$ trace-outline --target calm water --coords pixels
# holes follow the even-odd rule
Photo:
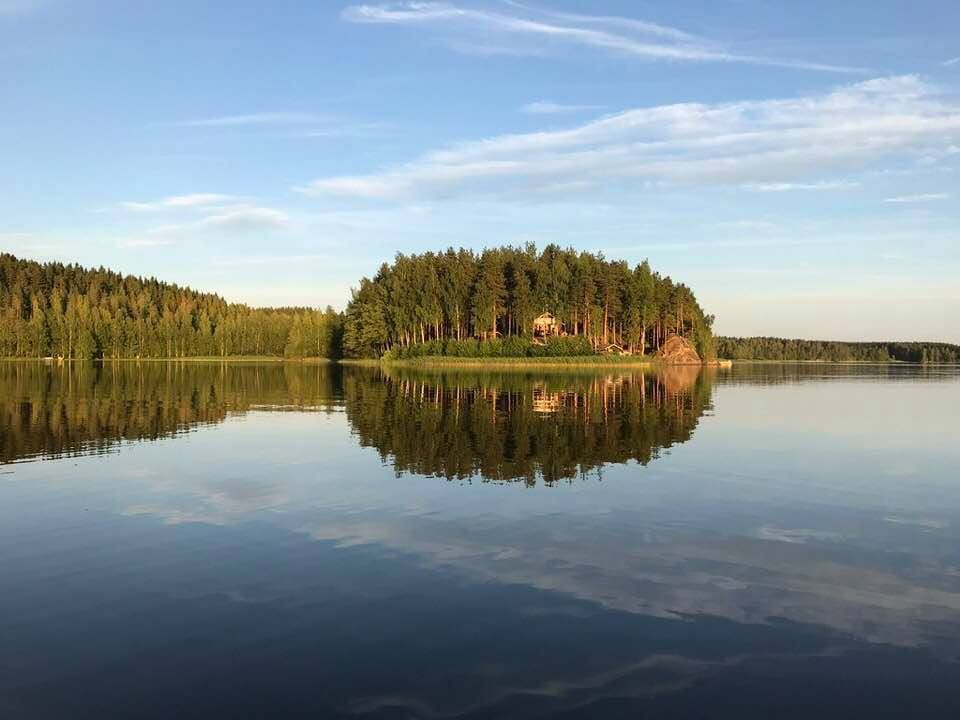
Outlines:
[[[341,717],[345,718],[948,717],[960,717],[960,374],[957,368],[741,365],[727,372],[528,374],[417,373],[317,366],[164,364],[57,367],[0,362],[0,718]]]

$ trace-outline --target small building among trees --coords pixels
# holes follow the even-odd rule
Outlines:
[[[554,315],[549,312],[545,312],[533,320],[533,334],[534,338],[546,338],[550,336],[560,334],[560,327]]]

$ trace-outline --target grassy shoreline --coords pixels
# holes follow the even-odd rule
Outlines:
[[[954,366],[952,363],[922,363],[899,360],[844,360],[752,359],[720,359],[699,364],[670,363],[651,357],[593,355],[589,356],[527,357],[496,357],[474,358],[447,356],[427,356],[397,360],[342,358],[338,359],[311,357],[301,358],[270,356],[211,356],[177,357],[77,359],[58,359],[0,356],[0,362],[36,362],[54,365],[72,363],[226,363],[300,364],[304,365],[329,364],[375,367],[383,365],[394,367],[456,367],[471,368],[484,367],[501,368],[516,367],[525,368],[548,367],[730,367],[735,363],[739,365],[770,365],[787,364],[810,365],[901,365]]]
[[[1,357],[0,361],[37,362],[54,365],[69,363],[155,363],[159,362],[170,363],[285,363],[308,364],[325,364],[341,362],[335,359],[311,357],[303,358],[294,358],[271,356],[191,356],[187,357],[114,358],[84,359],[72,358],[68,359],[25,357]]]
[[[438,356],[428,356],[399,360],[382,361],[384,365],[395,367],[462,367],[466,368],[487,367],[504,368],[515,367],[522,368],[555,367],[675,367],[681,364],[665,362],[649,356],[642,357],[593,355],[589,356],[525,357],[499,357],[473,358]],[[700,363],[687,365],[699,367]]]

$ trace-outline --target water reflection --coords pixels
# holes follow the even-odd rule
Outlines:
[[[3,717],[169,717],[496,718],[957,716],[960,706],[955,680],[960,654],[960,438],[954,419],[960,393],[957,370],[921,368],[742,366],[727,374],[693,372],[467,373],[288,365],[141,364],[63,367],[0,365],[0,434],[6,463],[0,472],[0,708]]]
[[[325,366],[145,362],[48,364],[39,362],[0,362],[0,462],[9,463],[19,460],[108,453],[125,441],[146,441],[174,437],[200,427],[222,423],[230,412],[246,412],[255,408],[288,409],[329,408],[338,391],[333,385],[340,377]]]
[[[639,372],[622,374],[548,375],[403,372],[387,369],[379,380],[350,375],[345,382],[345,406],[350,423],[362,445],[373,447],[400,473],[407,472],[456,479],[481,478],[488,481],[521,480],[532,486],[541,478],[547,484],[584,475],[609,463],[622,463],[632,460],[644,465],[674,444],[689,440],[700,417],[710,408],[710,375],[695,368],[677,368],[665,374]]]
[[[609,463],[636,461],[645,465],[667,448],[689,440],[700,417],[710,408],[711,374],[696,368],[675,368],[659,373],[529,375],[524,373],[430,373],[385,369],[351,368],[345,373],[339,366],[282,364],[127,363],[48,365],[39,363],[2,363],[0,373],[0,462],[106,453],[123,441],[158,440],[224,421],[230,413],[345,408],[352,429],[362,446],[373,447],[400,473],[409,472],[455,479],[480,478],[491,481],[555,482],[584,475]]]

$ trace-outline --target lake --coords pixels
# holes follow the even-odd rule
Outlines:
[[[289,364],[124,363],[57,365],[0,362],[0,718],[312,717],[317,718],[959,717],[960,704],[960,368],[944,366],[736,365],[731,370],[431,371]]]

